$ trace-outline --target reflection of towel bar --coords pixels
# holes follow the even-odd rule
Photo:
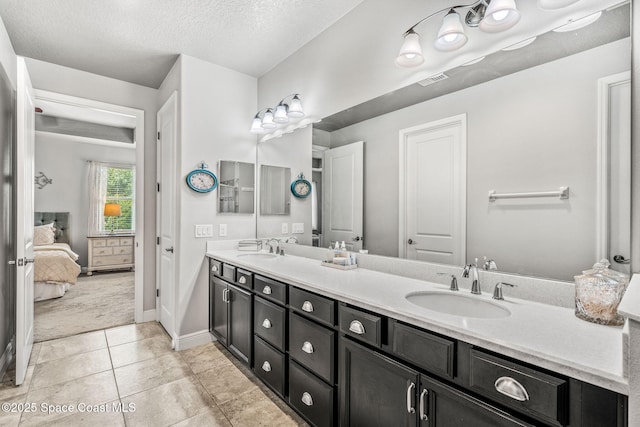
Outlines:
[[[488,195],[489,197],[489,201],[492,202],[498,199],[517,198],[527,198],[550,197],[558,197],[561,199],[569,199],[569,187],[560,187],[559,190],[553,191],[530,192],[508,193],[498,193],[494,190],[489,191]]]

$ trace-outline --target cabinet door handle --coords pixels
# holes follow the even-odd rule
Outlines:
[[[314,311],[314,309],[313,305],[310,301],[306,300],[303,304],[302,306],[302,310],[310,313]]]
[[[266,285],[266,287],[265,285],[262,292],[267,295],[271,295],[272,293],[272,288],[271,290],[270,286]]]
[[[420,400],[419,405],[420,403],[420,419],[423,421],[428,421],[428,416],[426,412],[426,406],[428,395],[428,390],[424,388],[420,395]]]
[[[415,414],[415,409],[413,406],[413,393],[415,389],[415,383],[411,382],[407,389],[406,401],[407,405],[407,412],[411,414]]]
[[[530,400],[528,393],[523,385],[513,378],[509,377],[501,377],[496,380],[494,385],[496,390],[500,393],[504,395],[513,399],[521,402]]]
[[[223,302],[228,303],[230,302],[229,293],[230,292],[229,289],[225,289],[223,292]]]
[[[313,405],[313,401],[312,397],[308,392],[304,392],[301,399],[304,404],[308,406],[312,406]]]
[[[312,354],[314,351],[313,345],[310,342],[306,341],[303,343],[302,350],[303,351],[309,354]]]
[[[245,276],[241,276],[238,280],[238,283],[242,284],[246,284],[247,280]]]
[[[267,361],[265,361],[262,365],[261,369],[262,368],[265,372],[271,372],[272,369],[270,363]]]
[[[264,321],[262,323],[262,327],[268,329],[272,327],[272,325],[271,321],[267,318],[268,319],[264,319]]]
[[[350,323],[349,330],[350,331],[359,335],[365,334],[365,329],[363,325],[360,321],[356,320],[354,320]]]

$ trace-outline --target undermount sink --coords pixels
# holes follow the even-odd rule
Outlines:
[[[247,260],[258,260],[273,259],[277,257],[278,256],[277,254],[269,253],[244,253],[242,254],[238,254],[237,257],[241,257]]]
[[[405,298],[411,303],[426,309],[452,315],[470,318],[501,318],[509,316],[511,313],[508,309],[499,305],[479,298],[475,296],[466,295],[458,293],[426,292],[409,293]]]

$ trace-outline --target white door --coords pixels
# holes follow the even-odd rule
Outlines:
[[[17,226],[16,257],[17,262],[16,287],[16,385],[23,384],[28,366],[34,339],[34,275],[33,262],[34,252],[33,243],[34,221],[34,160],[35,110],[33,89],[24,58],[18,57],[17,72],[17,130],[16,169],[16,222]]]
[[[400,172],[399,253],[401,257],[439,263],[463,265],[465,261],[466,240],[466,115],[460,115],[400,131]]]
[[[333,244],[337,241],[345,241],[348,250],[359,251],[363,244],[363,152],[364,142],[360,141],[324,151],[323,174],[323,232],[325,245]]]
[[[169,335],[173,337],[175,330],[174,322],[175,308],[175,270],[176,256],[174,252],[175,228],[175,190],[176,174],[175,163],[176,159],[177,119],[177,93],[174,92],[157,114],[157,123],[159,140],[157,181],[158,185],[158,215],[157,219],[159,242],[157,248],[158,252],[159,268],[157,282],[158,295],[156,303],[159,308],[158,319]]]

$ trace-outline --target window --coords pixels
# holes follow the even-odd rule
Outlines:
[[[135,233],[135,167],[127,165],[116,165],[97,162],[90,162],[89,172],[90,172],[89,188],[90,198],[89,235],[95,235],[110,233]],[[114,204],[120,207],[116,211],[116,216],[105,216],[105,204]]]

